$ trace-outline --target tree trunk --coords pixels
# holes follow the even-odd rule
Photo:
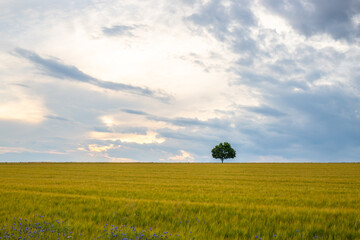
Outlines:
[[[225,159],[221,158],[222,164],[223,162],[223,160]]]

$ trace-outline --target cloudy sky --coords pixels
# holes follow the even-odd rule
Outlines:
[[[222,141],[230,142],[237,152],[237,157],[227,162],[317,162],[360,161],[360,2],[356,0],[173,0],[124,0],[120,1],[102,0],[1,0],[0,5],[0,162],[26,161],[183,162],[211,162],[211,148]]]

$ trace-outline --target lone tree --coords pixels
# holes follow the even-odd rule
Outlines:
[[[231,146],[228,142],[223,142],[225,143],[221,143],[213,148],[212,151],[212,157],[216,159],[221,159],[222,164],[223,162],[223,160],[226,159],[231,158],[235,158],[236,156],[236,152]]]

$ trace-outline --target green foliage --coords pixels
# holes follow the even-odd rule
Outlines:
[[[222,162],[222,164],[224,159],[233,158],[237,157],[236,156],[236,152],[231,146],[228,142],[224,142],[217,145],[212,149],[212,157],[216,159],[221,159]]]
[[[11,226],[15,218],[32,219],[35,214],[44,216],[44,221],[55,224],[57,231],[72,233],[73,239],[97,239],[107,223],[106,231],[110,231],[113,225],[119,227],[124,225],[129,234],[133,232],[130,226],[141,232],[145,230],[152,234],[168,232],[169,240],[179,235],[178,239],[230,239],[234,240],[247,239],[315,239],[316,235],[320,239],[360,239],[360,203],[359,199],[360,179],[360,164],[353,163],[345,164],[227,164],[220,168],[218,164],[168,164],[64,163],[58,164],[35,163],[31,164],[0,164],[0,228],[7,225]],[[59,227],[55,221],[60,221]]]

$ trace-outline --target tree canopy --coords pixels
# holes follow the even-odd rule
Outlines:
[[[216,159],[221,159],[222,164],[223,162],[223,160],[226,159],[231,158],[235,158],[236,156],[236,152],[231,146],[228,142],[224,142],[217,145],[212,149],[212,157]]]

